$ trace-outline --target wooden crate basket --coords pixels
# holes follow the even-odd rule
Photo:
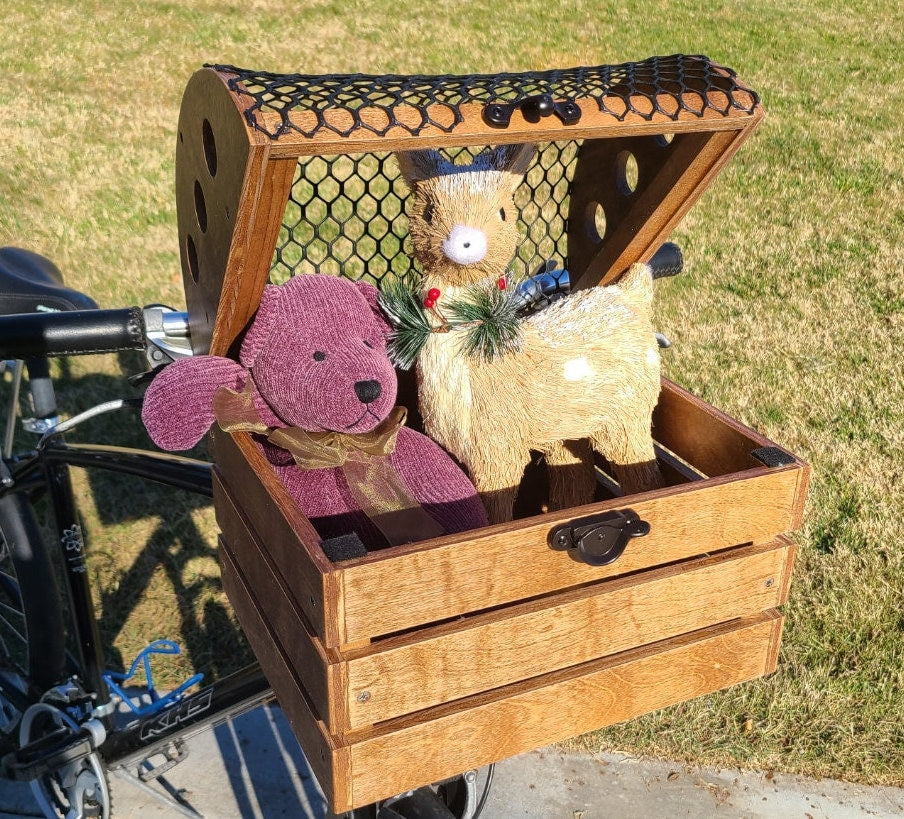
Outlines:
[[[598,501],[582,508],[547,513],[527,512],[514,522],[398,547],[335,563],[247,433],[212,433],[224,588],[334,810],[339,812],[500,759],[768,673],[776,662],[795,549],[785,535],[800,525],[809,472],[806,463],[665,379],[652,430],[667,487],[624,498],[602,468]],[[700,57],[673,56],[636,63],[530,74],[458,77],[281,76],[220,66],[202,69],[191,80],[182,103],[177,148],[177,202],[184,280],[195,352],[229,355],[252,317],[266,282],[315,271],[379,281],[407,270],[405,196],[391,152],[426,147],[473,152],[488,144],[535,142],[540,150],[516,195],[525,241],[512,265],[529,273],[548,257],[563,261],[576,288],[614,281],[632,262],[648,260],[763,116],[758,97],[731,72]],[[649,534],[632,540],[617,561],[590,567],[552,546],[556,528],[627,508],[649,525]],[[555,106],[541,117],[536,100],[545,93]]]

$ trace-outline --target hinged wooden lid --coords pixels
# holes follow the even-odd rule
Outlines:
[[[181,255],[195,351],[225,354],[254,313],[269,272],[299,157],[510,143],[575,141],[579,146],[567,197],[567,213],[562,218],[572,282],[579,287],[614,280],[632,261],[648,259],[763,114],[758,97],[730,71],[700,56],[675,55],[619,65],[513,74],[456,76],[282,75],[211,65],[195,74],[184,93],[177,150],[177,198]],[[622,173],[628,155],[641,169],[630,190],[600,186],[600,163]],[[598,211],[606,212],[605,236],[591,227]]]

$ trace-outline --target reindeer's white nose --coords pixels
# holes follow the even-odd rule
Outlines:
[[[461,265],[475,264],[483,259],[487,251],[487,236],[482,230],[464,225],[455,225],[441,245],[444,255],[452,261]]]

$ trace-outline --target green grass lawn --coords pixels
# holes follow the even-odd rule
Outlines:
[[[206,61],[277,71],[395,73],[470,73],[616,63],[657,54],[702,53],[734,69],[761,94],[768,117],[684,221],[674,237],[684,248],[687,273],[659,286],[659,326],[675,343],[664,359],[667,375],[809,461],[814,469],[779,668],[775,675],[584,738],[587,746],[904,785],[904,385],[904,160],[902,154],[904,8],[897,4],[803,2],[572,2],[567,4],[442,2],[254,3],[85,2],[6,0],[0,37],[0,244],[24,245],[57,261],[71,285],[89,292],[105,307],[155,301],[183,304],[175,222],[174,152],[180,95],[190,75]],[[218,582],[211,507],[106,481],[92,486],[79,475],[86,499],[86,526],[93,541],[92,570],[106,588],[98,600],[104,636],[125,661],[154,637],[176,637],[187,650],[168,672],[175,678],[192,665],[214,674],[247,656]],[[66,366],[63,397],[74,411],[118,393],[123,361],[100,356]],[[147,443],[133,418],[114,428],[122,443]],[[108,432],[107,422],[88,425],[85,440]],[[163,622],[168,631],[148,635],[149,625]]]

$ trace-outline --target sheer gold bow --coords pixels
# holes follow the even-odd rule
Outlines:
[[[340,468],[356,503],[382,533],[391,546],[443,535],[445,530],[423,508],[412,494],[388,458],[394,452],[399,429],[405,424],[407,409],[397,406],[372,432],[353,434],[329,431],[311,432],[295,427],[278,428],[268,427],[261,419],[252,399],[252,387],[250,379],[240,393],[221,386],[213,397],[213,409],[218,425],[226,432],[249,431],[265,437],[269,443],[288,451],[301,469]]]

